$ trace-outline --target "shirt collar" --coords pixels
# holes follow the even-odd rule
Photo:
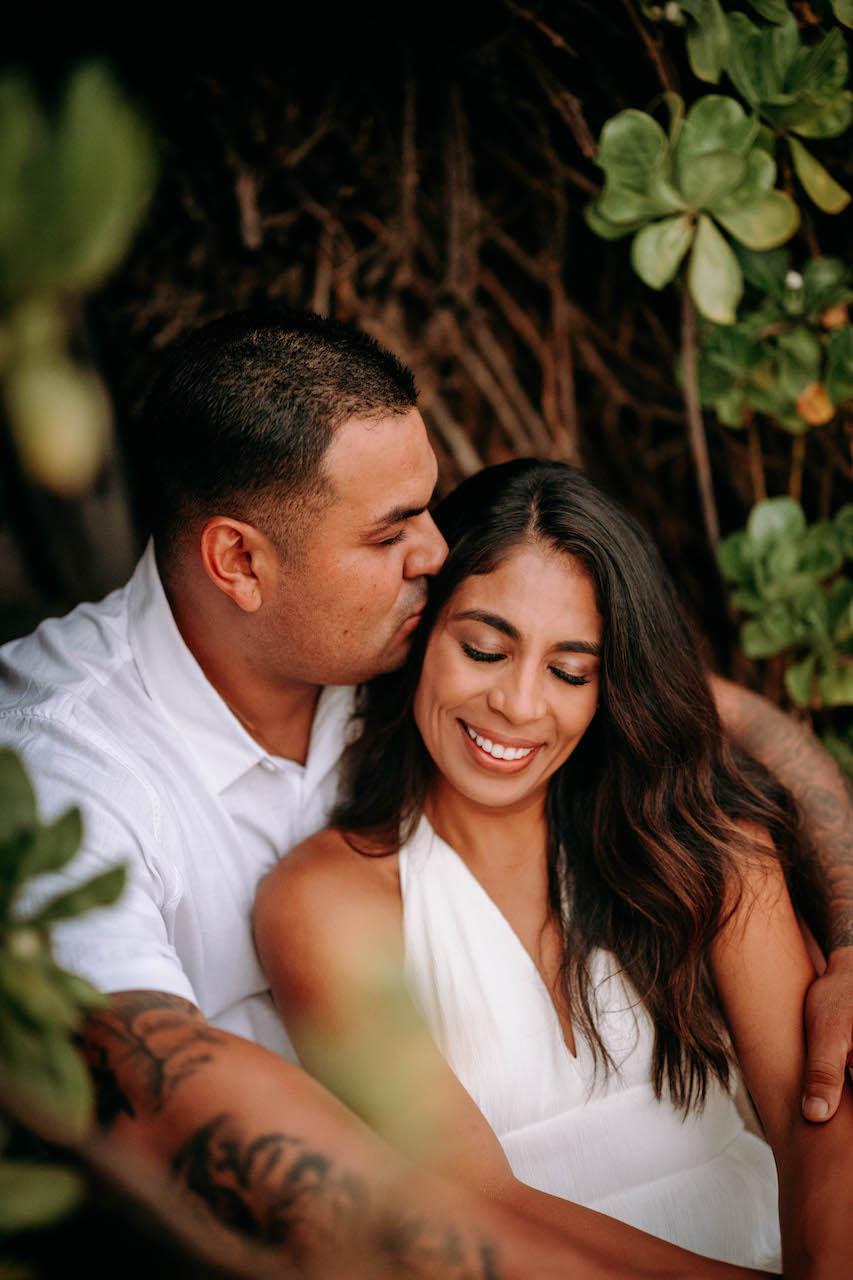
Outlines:
[[[157,569],[153,543],[150,539],[130,581],[128,612],[129,641],[144,687],[192,750],[196,765],[211,790],[218,794],[254,765],[267,758],[267,754],[243,727],[208,680],[178,630]]]

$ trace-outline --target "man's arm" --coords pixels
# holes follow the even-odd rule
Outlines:
[[[709,1262],[657,1241],[652,1266],[637,1261],[649,1236],[593,1212],[577,1209],[585,1221],[575,1234],[559,1232],[406,1163],[304,1072],[260,1047],[209,1026],[195,1007],[178,997],[149,992],[120,993],[89,1022],[83,1044],[97,1083],[101,1116],[118,1142],[168,1168],[188,1208],[207,1219],[211,1231],[239,1235],[260,1258],[283,1257],[309,1276],[333,1277],[345,1272],[355,1280],[507,1280],[572,1276],[572,1280],[612,1280],[612,1276],[675,1278],[717,1276],[740,1280],[756,1273]]]
[[[792,794],[799,804],[807,836],[816,857],[815,871],[825,897],[828,924],[825,944],[829,954],[825,972],[811,985],[805,1009],[808,1053],[803,1085],[803,1114],[812,1122],[830,1119],[838,1109],[848,1064],[853,1066],[853,790],[836,763],[809,731],[763,697],[716,676],[710,681],[723,726],[742,749],[764,764]]]

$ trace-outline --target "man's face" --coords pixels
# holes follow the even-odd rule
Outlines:
[[[426,597],[426,578],[439,570],[448,549],[427,510],[436,481],[437,465],[420,415],[415,408],[404,415],[350,419],[338,429],[324,460],[324,471],[333,493],[329,504],[321,508],[292,557],[282,561],[275,599],[268,601],[267,620],[276,630],[266,638],[276,651],[276,667],[285,677],[320,684],[350,684],[399,667],[405,658]]]

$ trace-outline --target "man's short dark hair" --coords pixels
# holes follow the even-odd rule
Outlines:
[[[141,417],[141,448],[148,461],[149,515],[158,548],[163,552],[187,525],[220,513],[256,524],[284,547],[297,536],[305,516],[331,495],[321,464],[337,428],[350,418],[404,414],[416,405],[414,376],[396,357],[364,333],[348,325],[307,312],[264,310],[231,314],[197,330],[172,347],[150,391]]]

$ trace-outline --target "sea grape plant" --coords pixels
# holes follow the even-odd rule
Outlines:
[[[89,1012],[103,1004],[103,998],[87,981],[62,969],[51,954],[50,931],[53,924],[115,901],[123,889],[125,874],[123,867],[111,868],[86,882],[46,898],[33,892],[33,882],[39,877],[60,871],[69,863],[80,845],[82,830],[80,812],[73,807],[51,823],[41,822],[31,782],[18,756],[10,749],[0,749],[0,1050],[0,1094],[9,1108],[30,1110],[58,1124],[65,1135],[82,1137],[92,1120],[93,1094],[87,1067],[72,1038]],[[0,1233],[37,1226],[74,1207],[82,1192],[78,1179],[71,1171],[54,1164],[0,1158]]]
[[[728,237],[753,250],[769,250],[787,241],[800,225],[797,206],[786,193],[775,188],[776,166],[761,125],[732,98],[711,94],[697,100],[685,115],[683,101],[673,93],[667,97],[671,117],[668,132],[649,114],[635,109],[624,110],[604,124],[596,160],[605,173],[604,189],[586,208],[587,223],[599,235],[612,239],[632,234],[631,262],[639,277],[658,290],[674,279],[684,257],[689,254],[687,286],[701,315],[720,324],[733,324],[743,289],[742,269]]]

